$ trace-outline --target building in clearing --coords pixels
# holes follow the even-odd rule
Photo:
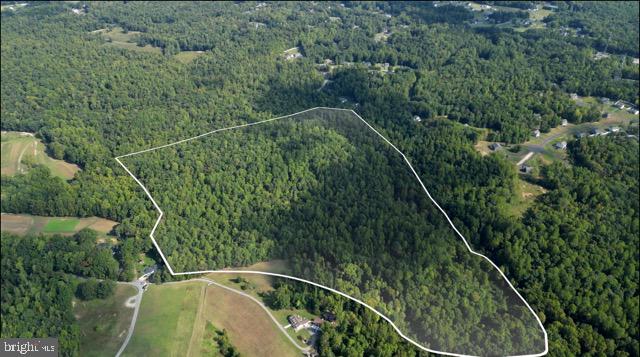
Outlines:
[[[501,145],[498,143],[492,143],[489,147],[491,150],[496,151],[501,148]]]
[[[524,164],[520,166],[520,170],[522,173],[531,174],[533,170],[533,167],[526,165],[524,165]]]
[[[620,128],[616,126],[614,126],[610,128],[610,131],[614,133],[619,132],[620,130]]]
[[[557,149],[562,150],[566,149],[567,145],[567,143],[566,141],[562,141],[557,143],[553,146]]]
[[[566,119],[562,119],[561,124],[563,126],[567,126],[568,124],[568,120]]]
[[[311,321],[298,315],[290,315],[289,317],[288,315],[288,320],[295,332],[296,331],[297,332],[302,329],[307,328],[311,325]]]
[[[413,117],[414,121],[419,122],[423,121],[422,120],[420,116],[416,115]]]
[[[537,129],[533,131],[533,136],[537,138],[538,137],[542,134],[541,133],[539,129]]]
[[[149,266],[144,268],[143,271],[143,275],[138,279],[142,280],[145,280],[155,273],[157,269],[157,266],[155,265],[151,266]]]

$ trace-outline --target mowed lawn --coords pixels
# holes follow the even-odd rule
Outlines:
[[[47,155],[44,144],[31,133],[3,132],[1,136],[1,174],[10,176],[19,173],[25,173],[28,169],[26,163],[43,165],[49,168],[54,176],[57,176],[67,180],[73,178],[76,172],[80,170],[79,166],[60,160],[55,160]]]
[[[105,299],[99,299],[88,301],[75,300],[73,310],[80,329],[80,344],[79,355],[92,357],[95,356],[114,356],[117,352],[124,341],[133,315],[134,309],[125,305],[126,300],[130,297],[136,295],[137,291],[133,286],[122,284],[118,284],[115,292],[112,297]]]
[[[302,352],[293,345],[279,329],[274,322],[258,304],[247,298],[211,284],[206,289],[206,297],[203,305],[202,312],[194,329],[194,337],[189,352],[189,356],[208,356],[210,352],[207,347],[211,344],[204,339],[208,336],[204,332],[207,322],[211,322],[219,330],[226,330],[232,345],[244,356],[302,356]]]
[[[96,217],[81,218],[71,217],[48,217],[27,215],[11,214],[7,214],[3,213],[0,222],[0,230],[19,235],[46,233],[44,234],[57,234],[70,235],[75,233],[84,228],[89,228],[94,230],[101,234],[99,238],[107,238],[106,235],[111,232],[113,228],[118,222]]]
[[[204,294],[206,284],[201,282],[184,283],[167,285],[151,285],[144,294],[133,336],[123,354],[125,356],[185,356],[189,347],[199,306]]]
[[[79,223],[79,219],[73,218],[53,218],[48,220],[42,232],[49,233],[59,233],[74,232],[75,228]]]

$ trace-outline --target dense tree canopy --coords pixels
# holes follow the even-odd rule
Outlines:
[[[547,27],[517,32],[508,26],[469,26],[474,14],[463,6],[435,6],[429,2],[265,3],[91,2],[87,14],[72,13],[73,3],[42,3],[1,13],[1,130],[32,131],[42,138],[53,156],[78,164],[83,168],[72,181],[61,181],[39,167],[23,175],[2,179],[2,211],[48,215],[99,216],[117,220],[119,270],[104,252],[77,253],[72,240],[36,238],[19,239],[2,234],[2,335],[61,335],[62,347],[71,355],[76,348],[72,318],[65,309],[74,291],[66,288],[71,278],[56,271],[85,276],[131,279],[136,254],[153,248],[147,238],[156,216],[148,199],[112,157],[224,127],[296,112],[314,106],[341,106],[353,108],[393,141],[411,159],[426,185],[475,248],[494,258],[542,318],[549,333],[551,355],[638,355],[638,143],[631,137],[584,138],[569,145],[570,165],[553,165],[541,170],[547,192],[519,220],[505,214],[505,205],[512,199],[517,181],[514,166],[496,156],[482,157],[472,150],[479,132],[460,124],[490,129],[492,139],[519,144],[527,139],[533,129],[549,130],[565,119],[575,123],[595,120],[598,113],[592,108],[575,106],[568,93],[638,102],[638,67],[630,57],[638,57],[638,2],[553,2],[558,8],[544,20]],[[417,351],[393,334],[391,328],[357,306],[345,303],[345,323],[325,332],[318,348],[323,355],[413,355]],[[118,27],[139,33],[130,38],[138,44],[159,46],[161,54],[117,46],[92,31]],[[272,165],[294,164],[290,176],[300,178],[301,190],[310,185],[306,162],[315,162],[294,149]],[[229,253],[219,257],[219,265],[256,261],[273,253],[274,246],[255,244],[238,256]],[[255,234],[236,235],[220,224],[218,239],[193,249],[207,250],[223,241],[260,242]],[[283,186],[279,170],[250,168],[245,178],[253,180],[273,172],[263,193]],[[334,136],[318,153],[335,160],[344,144]],[[183,198],[191,217],[202,212],[205,218],[214,209]],[[524,12],[531,7],[530,1],[501,2],[501,6]],[[282,222],[266,222],[286,233],[281,237],[294,242],[297,235]],[[345,268],[345,288],[350,278],[368,275],[368,269]],[[189,63],[180,62],[176,54],[186,51],[204,51]],[[55,306],[43,315],[28,313],[19,321],[16,308],[39,312],[44,305]],[[296,46],[304,58],[284,60],[283,51]],[[195,181],[222,188],[226,183],[193,174]],[[23,265],[33,254],[53,257],[41,264]],[[390,254],[414,252],[404,244],[389,245]],[[317,217],[318,212],[302,210],[289,218]],[[266,139],[257,142],[266,149],[255,156],[274,152]],[[336,170],[336,176],[321,179],[335,184],[345,172]],[[319,70],[327,59],[334,63],[324,76]],[[595,51],[607,51],[612,57],[594,60]],[[205,164],[208,152],[189,152]],[[97,263],[100,268],[78,268],[81,262]],[[325,192],[328,198],[340,199],[341,191]],[[368,262],[368,268],[380,274],[390,274]],[[389,279],[394,284],[407,289],[402,279]],[[60,258],[54,250],[76,252]],[[424,117],[422,124],[412,121],[413,114]],[[373,68],[388,62],[387,72]],[[310,301],[325,299],[307,292]],[[226,196],[208,192],[218,201]],[[40,278],[32,269],[47,273]],[[337,207],[350,214],[349,207]]]

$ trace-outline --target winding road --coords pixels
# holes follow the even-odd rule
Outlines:
[[[143,292],[142,287],[145,283],[138,280],[133,282],[119,282],[119,284],[124,284],[133,286],[137,288],[138,292],[135,296],[135,303],[134,312],[128,331],[126,338],[116,355],[118,357],[122,354],[129,342],[132,336],[135,326],[142,298]]]

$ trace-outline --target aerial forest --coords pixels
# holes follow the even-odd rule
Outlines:
[[[1,212],[47,216],[102,217],[119,222],[114,231],[118,243],[104,247],[89,243],[96,236],[86,230],[69,237],[2,234],[2,337],[59,335],[63,356],[78,356],[78,330],[71,312],[71,299],[108,294],[111,288],[90,279],[130,281],[136,277],[135,263],[142,252],[161,266],[155,281],[173,280],[148,236],[158,215],[147,195],[113,158],[226,127],[269,119],[315,107],[353,109],[404,153],[431,194],[474,249],[492,259],[531,306],[549,333],[549,355],[640,356],[639,303],[640,209],[638,139],[621,133],[569,140],[565,161],[543,165],[533,183],[545,189],[520,216],[508,212],[522,180],[513,164],[500,155],[483,156],[473,148],[486,132],[487,140],[516,145],[526,142],[536,128],[545,134],[566,120],[573,125],[601,119],[595,105],[578,105],[570,94],[638,104],[638,2],[556,2],[537,28],[520,27],[535,4],[529,1],[477,2],[502,9],[483,23],[474,23],[478,15],[463,3],[403,2],[90,2],[82,12],[73,2],[41,2],[1,13],[1,130],[32,132],[46,144],[48,156],[77,164],[81,169],[71,181],[58,178],[44,166],[1,179]],[[239,267],[274,258],[288,259],[292,273],[321,281],[364,298],[411,330],[428,336],[430,324],[442,331],[464,331],[468,334],[430,336],[442,346],[462,346],[473,352],[478,339],[508,349],[516,334],[520,345],[535,344],[536,336],[508,317],[497,323],[514,335],[494,335],[482,317],[506,312],[511,297],[487,288],[482,296],[462,287],[492,283],[489,269],[469,258],[457,237],[411,175],[395,175],[402,167],[386,146],[353,128],[315,125],[312,118],[239,131],[122,159],[169,209],[156,234],[175,269]],[[276,307],[336,312],[341,323],[325,329],[316,344],[320,356],[418,356],[426,353],[401,338],[388,323],[355,302],[301,283],[279,279],[272,300]],[[443,289],[420,290],[439,273]],[[285,55],[294,47],[298,58]]]

